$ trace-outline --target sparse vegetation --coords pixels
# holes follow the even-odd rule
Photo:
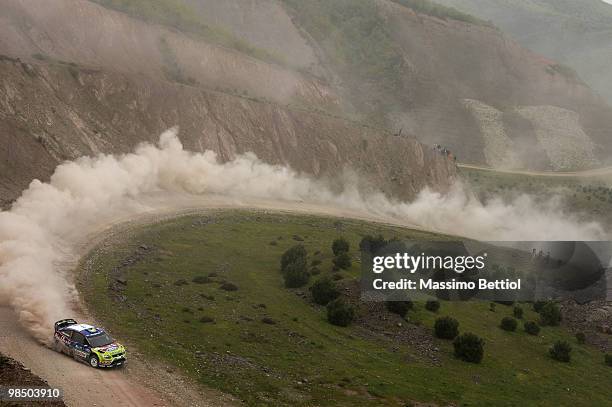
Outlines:
[[[547,326],[556,326],[560,324],[562,318],[560,309],[556,303],[550,301],[543,305],[539,312],[542,325]]]
[[[455,357],[467,362],[474,363],[479,363],[482,361],[484,354],[484,340],[476,335],[468,332],[456,337],[453,343]]]
[[[524,313],[522,307],[518,306],[515,306],[513,310],[513,314],[516,319],[522,319]]]
[[[413,303],[410,301],[386,301],[386,307],[389,312],[399,315],[404,318],[409,310],[413,308]]]
[[[404,6],[412,9],[417,12],[439,18],[461,21],[472,24],[491,27],[494,27],[492,23],[478,18],[469,14],[460,11],[452,7],[442,5],[429,0],[391,0]]]
[[[329,277],[323,277],[314,283],[311,288],[311,292],[314,302],[320,305],[325,305],[339,297],[340,293],[335,284]]]
[[[552,358],[558,361],[565,362],[570,362],[572,347],[567,341],[557,340],[549,350],[549,353]]]
[[[525,332],[529,334],[529,335],[536,336],[538,335],[540,331],[540,326],[536,323],[538,322],[530,321],[526,321],[524,324],[524,328]]]
[[[346,239],[342,238],[338,238],[333,241],[332,246],[332,251],[335,257],[343,253],[348,253],[350,248],[349,242]]]
[[[436,319],[434,326],[434,330],[436,337],[443,339],[453,339],[457,336],[459,332],[458,328],[460,323],[455,319],[451,317],[446,316]]]
[[[511,317],[505,317],[501,319],[500,328],[506,331],[512,332],[516,331],[516,330],[518,324],[516,319]]]
[[[437,300],[428,300],[425,304],[425,308],[430,311],[432,312],[436,312],[439,310],[440,306],[440,302]]]
[[[343,327],[350,325],[354,317],[355,313],[354,309],[351,305],[346,303],[342,298],[338,298],[327,305],[327,319],[331,324]]]

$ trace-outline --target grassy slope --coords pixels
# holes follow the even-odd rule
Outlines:
[[[369,339],[358,327],[338,328],[326,323],[324,309],[313,306],[296,294],[307,290],[285,290],[278,269],[278,260],[284,250],[296,243],[291,236],[300,235],[310,254],[321,249],[322,271],[327,274],[331,267],[330,242],[341,234],[353,244],[351,254],[356,257],[355,247],[363,234],[380,232],[389,237],[427,237],[422,233],[360,222],[342,221],[341,226],[332,219],[300,216],[255,214],[243,212],[224,212],[205,216],[191,216],[139,230],[128,241],[89,256],[91,277],[82,287],[89,306],[117,337],[128,339],[146,354],[177,366],[203,383],[236,395],[251,404],[322,405],[403,405],[411,400],[443,402],[458,401],[466,405],[601,405],[610,404],[610,369],[604,366],[601,354],[585,346],[580,346],[561,328],[544,328],[540,337],[530,337],[522,332],[507,333],[497,327],[502,316],[510,315],[512,308],[498,305],[496,312],[490,312],[486,303],[443,303],[439,314],[457,317],[461,328],[483,336],[487,342],[484,362],[480,365],[465,364],[452,358],[450,343],[439,341],[443,367],[436,367],[425,361],[409,346],[400,346],[397,352],[390,351],[396,345],[387,339]],[[156,249],[141,261],[123,268],[127,279],[126,302],[110,300],[108,272],[137,251],[140,244],[152,245]],[[555,363],[546,354],[548,346],[557,338],[566,338],[574,344],[574,358],[570,364]],[[172,283],[181,278],[188,280],[211,272],[219,273],[214,284],[177,286]],[[418,305],[409,315],[410,320],[431,327],[436,316]],[[224,292],[217,287],[223,278],[238,285],[238,292]],[[355,262],[347,275],[351,278],[359,276],[359,265]],[[204,315],[214,317],[216,324],[204,324],[197,321]],[[260,322],[265,315],[278,323],[270,326]],[[199,294],[214,295],[214,300],[206,300]],[[533,312],[527,311],[527,318],[535,319]],[[155,313],[164,320],[156,323]]]
[[[601,221],[604,225],[612,225],[612,180],[607,177],[584,177],[566,178],[500,173],[462,168],[459,175],[466,181],[481,199],[485,199],[489,197],[503,197],[507,199],[511,199],[525,193],[539,200],[549,200],[555,196],[560,197],[565,205],[571,212],[580,214],[584,219],[593,219]]]

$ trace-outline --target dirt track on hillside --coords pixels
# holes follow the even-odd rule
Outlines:
[[[0,350],[5,354],[19,361],[35,374],[48,382],[50,386],[58,387],[63,390],[65,403],[69,406],[219,406],[239,405],[239,401],[217,391],[198,386],[169,367],[148,360],[134,348],[128,346],[128,365],[122,369],[109,370],[93,369],[66,356],[55,352],[39,344],[19,325],[17,317],[11,309],[0,306]],[[365,213],[299,202],[259,201],[240,202],[221,198],[188,200],[171,207],[162,207],[129,219],[116,219],[108,225],[99,225],[98,229],[82,241],[71,264],[63,266],[76,270],[79,260],[100,242],[116,233],[124,233],[131,228],[185,215],[220,209],[254,209],[349,218],[393,224],[398,224],[397,220],[373,216]],[[77,308],[82,309],[73,315],[65,316],[95,323],[95,318],[90,316],[82,303]],[[415,227],[410,224],[399,224],[404,226]]]
[[[520,170],[507,170],[468,164],[458,164],[458,169],[470,169],[489,172],[494,172],[504,174],[549,177],[557,177],[578,178],[589,177],[612,176],[612,167],[607,167],[589,170],[570,172],[556,172]]]

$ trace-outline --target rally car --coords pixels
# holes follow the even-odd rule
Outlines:
[[[79,324],[73,319],[65,319],[55,322],[54,344],[55,350],[67,354],[77,360],[87,363],[92,367],[96,368],[101,367],[111,367],[120,366],[126,363],[126,351],[124,347],[113,339],[102,329],[86,324]]]

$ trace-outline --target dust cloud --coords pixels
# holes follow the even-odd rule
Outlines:
[[[484,204],[475,199],[458,184],[446,195],[425,189],[413,202],[396,201],[379,192],[364,192],[354,177],[348,177],[339,193],[323,181],[310,178],[285,167],[266,164],[249,152],[229,162],[219,163],[214,152],[195,153],[184,150],[177,136],[177,128],[161,134],[158,145],[142,144],[132,153],[118,156],[108,155],[85,157],[59,165],[47,184],[35,179],[8,211],[0,212],[0,305],[8,305],[17,313],[22,324],[43,344],[51,339],[53,321],[71,316],[76,294],[67,261],[77,255],[77,245],[90,234],[117,218],[140,214],[154,209],[161,195],[166,204],[179,201],[186,196],[221,196],[246,202],[250,199],[310,202],[330,207],[347,209],[416,225],[420,228],[484,240],[598,240],[608,238],[598,223],[582,223],[563,210],[559,202],[552,200],[544,206],[523,195],[509,204],[495,199]]]

